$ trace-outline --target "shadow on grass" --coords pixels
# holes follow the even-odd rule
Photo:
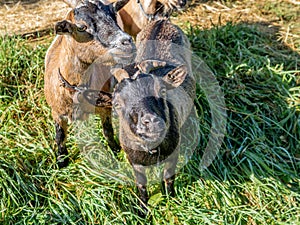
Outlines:
[[[300,56],[298,52],[294,51],[279,40],[279,27],[266,23],[243,23],[233,24],[229,23],[224,26],[215,27],[209,30],[190,28],[188,35],[195,53],[205,61],[215,74],[222,88],[225,98],[227,110],[227,132],[218,157],[209,168],[200,175],[198,168],[207,140],[203,138],[198,149],[190,162],[181,172],[189,174],[191,179],[186,179],[187,183],[195,181],[202,177],[206,179],[216,179],[221,182],[228,182],[234,185],[253,181],[253,176],[262,182],[266,179],[273,179],[278,181],[292,192],[300,193],[299,185],[300,173],[300,128],[299,101],[297,97],[300,91],[299,80]],[[204,130],[209,131],[211,120],[209,113],[199,115],[205,123],[201,125]],[[208,104],[202,92],[198,89],[198,95],[202,110],[209,112]]]

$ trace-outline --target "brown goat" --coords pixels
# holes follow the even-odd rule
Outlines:
[[[179,9],[185,6],[187,0],[129,0],[128,5],[127,3],[119,13],[121,20],[122,25],[119,23],[123,28],[124,31],[134,37],[151,21],[157,19],[164,17],[169,17],[173,10]],[[108,1],[112,2],[115,0],[110,0]]]
[[[58,35],[54,40],[48,50],[45,59],[45,74],[44,78],[45,82],[44,90],[46,99],[52,110],[52,115],[55,122],[56,134],[56,142],[58,146],[57,161],[59,167],[65,167],[68,163],[68,152],[65,145],[68,125],[68,120],[72,121],[74,114],[74,90],[64,87],[66,83],[62,81],[62,78],[71,85],[76,86],[83,83],[85,73],[91,64],[97,60],[101,60],[107,62],[125,62],[130,59],[135,49],[132,38],[121,30],[116,21],[116,12],[122,8],[129,0],[122,0],[113,4],[105,5],[101,2],[93,3],[89,1],[72,0],[66,1],[73,8],[67,15],[65,20],[58,22],[55,26],[55,30]],[[98,111],[101,118],[104,134],[107,138],[108,144],[114,152],[118,152],[120,148],[113,138],[113,131],[111,123],[111,108],[103,108]],[[103,80],[106,81],[98,90],[105,91],[109,91],[110,74]]]

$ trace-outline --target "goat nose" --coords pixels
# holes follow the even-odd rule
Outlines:
[[[146,115],[142,116],[141,121],[142,124],[147,127],[148,126],[150,126],[150,124],[153,124],[159,121],[157,117],[151,114],[144,114]]]
[[[122,46],[128,46],[132,45],[132,39],[131,37],[126,35],[127,36],[122,35],[122,36],[118,38],[117,43],[117,45]]]

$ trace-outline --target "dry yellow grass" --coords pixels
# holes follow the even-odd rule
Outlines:
[[[220,1],[214,1],[202,2],[198,0],[193,0],[185,11],[181,12],[178,17],[173,18],[173,22],[183,26],[187,21],[193,26],[198,26],[203,29],[209,29],[213,26],[217,25],[222,26],[229,22],[235,23],[243,23],[254,24],[258,27],[264,30],[264,32],[269,32],[273,28],[278,30],[277,38],[294,50],[300,52],[299,45],[300,47],[300,1],[290,0],[268,0],[264,1],[256,0],[246,1],[248,0],[236,1],[232,1],[226,5],[221,3]],[[285,13],[283,10],[293,10],[297,17],[289,21],[284,20],[280,15]],[[280,9],[283,11],[277,12],[276,13],[275,6],[280,5],[287,8]],[[271,9],[273,5],[275,9]]]
[[[0,7],[0,17],[1,21],[0,26],[0,34],[6,34],[4,33],[13,34],[22,34],[27,33],[44,30],[52,28],[55,22],[61,19],[67,14],[68,8],[66,4],[61,1],[57,0],[42,0],[31,3],[24,3],[20,2],[9,4],[5,4]]]
[[[299,13],[297,13],[298,17],[288,22],[281,18],[275,12],[271,12],[265,5],[270,5],[283,4],[295,11],[300,11],[300,1],[294,0],[269,0],[263,1],[257,0],[245,1],[247,0],[227,1],[232,3],[225,4],[220,1],[207,1],[193,0],[189,2],[189,7],[172,19],[174,23],[184,26],[188,20],[191,25],[196,25],[204,29],[208,29],[215,25],[223,25],[229,22],[237,23],[244,22],[251,24],[255,24],[267,31],[275,27],[278,31],[278,39],[294,50],[300,52],[297,48],[300,44],[300,20]],[[7,34],[28,34],[38,31],[45,33],[51,29],[57,21],[63,19],[69,9],[67,5],[60,0],[31,0],[27,1],[7,0],[2,0],[2,5],[0,1],[0,35]]]

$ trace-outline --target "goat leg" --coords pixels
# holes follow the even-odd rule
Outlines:
[[[175,150],[172,154],[167,160],[164,167],[163,176],[162,189],[163,193],[167,192],[169,196],[174,197],[175,195],[174,184],[176,173],[175,175],[176,166],[178,161],[178,157],[179,151],[177,150]]]
[[[121,148],[119,144],[118,144],[114,138],[114,133],[111,118],[111,114],[110,112],[109,116],[101,116],[100,115],[103,128],[103,133],[107,141],[108,145],[111,149],[115,156],[120,152]]]
[[[67,127],[67,123],[66,121],[62,121],[63,125],[58,124],[60,123],[55,122],[56,134],[55,140],[58,147],[58,153],[57,151],[56,158],[57,164],[59,168],[62,168],[67,166],[69,162],[68,153],[65,143],[66,139]]]
[[[143,218],[145,218],[148,212],[147,206],[148,204],[149,196],[148,198],[147,188],[146,183],[147,185],[147,179],[145,171],[145,168],[141,165],[133,165],[133,169],[135,174],[136,180],[136,186],[138,190],[140,199],[140,210],[138,211],[138,215]]]
[[[172,176],[168,178],[163,181],[162,182],[162,191],[165,195],[167,192],[170,197],[174,197],[175,195],[174,183],[175,179],[175,175]]]

